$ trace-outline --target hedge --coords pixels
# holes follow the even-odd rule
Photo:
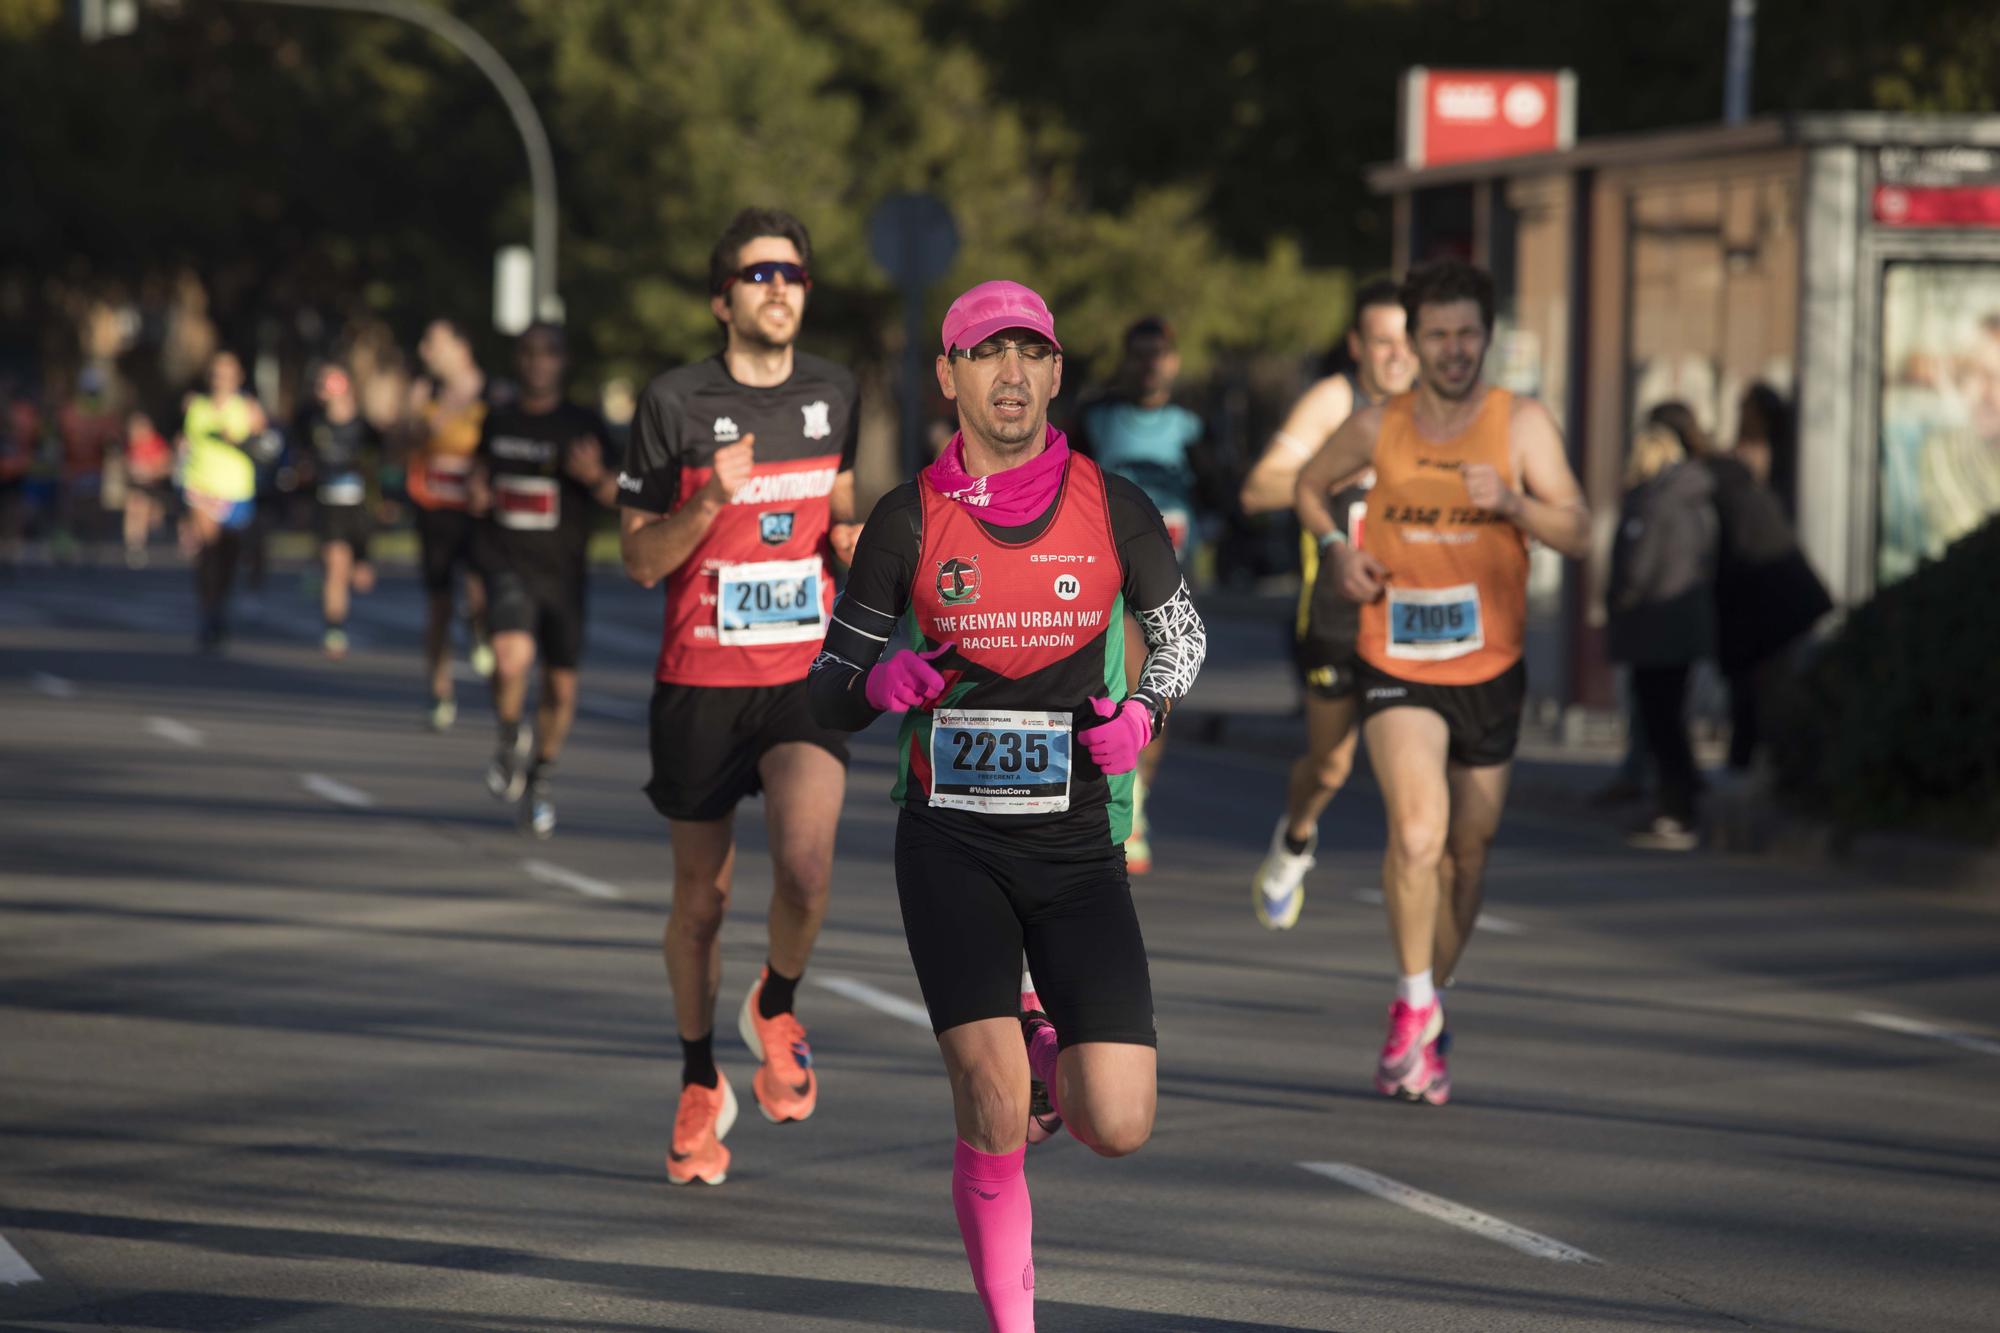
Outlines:
[[[1775,701],[1771,743],[1779,793],[1790,805],[1832,821],[1839,830],[1902,829],[1970,837],[1985,843],[2000,841],[2000,517],[1996,517],[1854,611]]]

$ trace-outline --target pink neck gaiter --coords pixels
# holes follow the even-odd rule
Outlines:
[[[1010,527],[1025,524],[1043,515],[1056,498],[1070,452],[1064,433],[1050,425],[1047,429],[1047,446],[1041,454],[1011,469],[977,478],[964,471],[962,432],[955,435],[940,455],[923,473],[925,480],[944,497],[965,506],[973,516],[991,524]]]

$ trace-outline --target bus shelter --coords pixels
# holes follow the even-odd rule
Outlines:
[[[1558,151],[1432,166],[1386,165],[1371,169],[1370,186],[1392,200],[1396,271],[1428,258],[1457,254],[1492,270],[1500,297],[1489,372],[1498,384],[1543,398],[1563,426],[1598,523],[1594,556],[1578,571],[1539,551],[1532,576],[1530,654],[1539,697],[1564,704],[1609,704],[1613,690],[1600,643],[1611,531],[1632,427],[1656,403],[1681,398],[1723,443],[1734,440],[1743,391],[1763,381],[1795,405],[1797,476],[1789,491],[1801,544],[1840,605],[1854,605],[2000,510],[2000,116],[1816,114],[1579,141]]]

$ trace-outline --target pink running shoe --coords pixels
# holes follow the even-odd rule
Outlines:
[[[1416,1068],[1404,1083],[1401,1095],[1406,1099],[1434,1106],[1442,1106],[1450,1100],[1451,1081],[1446,1059],[1450,1041],[1450,1032],[1442,1032],[1437,1039],[1424,1046]]]
[[[1429,1071],[1424,1062],[1428,1051],[1442,1031],[1444,1018],[1441,1004],[1435,1001],[1427,1007],[1415,1008],[1398,998],[1390,1007],[1387,1039],[1382,1049],[1375,1077],[1375,1087],[1384,1095],[1415,1099],[1428,1082],[1411,1082]]]
[[[1030,1105],[1026,1134],[1027,1143],[1032,1146],[1047,1141],[1061,1131],[1063,1124],[1061,1116],[1056,1112],[1046,1084],[1033,1076],[1031,1066]],[[1052,1028],[1032,992],[1023,992],[1024,1009],[1020,1017],[1025,1042],[1032,1050],[1039,1030]],[[1035,999],[1034,1007],[1028,1007],[1030,999]]]

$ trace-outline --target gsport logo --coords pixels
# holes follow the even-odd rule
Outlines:
[[[1064,574],[1057,577],[1053,586],[1056,596],[1065,601],[1075,600],[1081,593],[1081,582],[1075,575]]]

